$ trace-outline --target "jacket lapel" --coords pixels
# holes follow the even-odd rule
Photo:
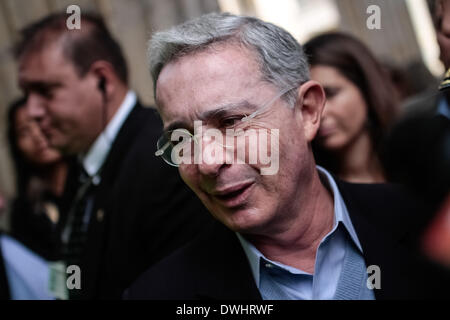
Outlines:
[[[109,198],[115,185],[115,181],[119,176],[121,166],[128,151],[132,146],[135,138],[146,124],[148,120],[145,110],[137,103],[133,108],[118,133],[113,143],[100,173],[101,179],[100,185],[94,188],[94,201],[88,234],[88,241],[91,245],[86,248],[83,261],[86,261],[84,268],[85,275],[83,284],[86,292],[89,292],[88,298],[97,295],[98,278],[101,277],[99,271],[104,263],[104,257],[99,255],[105,255],[105,242],[108,237],[105,233],[107,231],[111,221],[114,208],[110,206],[111,200]]]
[[[102,182],[101,186],[104,184],[111,184],[114,179],[117,175],[117,171],[120,166],[121,162],[125,157],[124,156],[132,145],[134,139],[147,123],[149,126],[147,114],[138,101],[133,108],[118,133],[112,145],[109,153],[103,167],[101,177],[102,175]]]

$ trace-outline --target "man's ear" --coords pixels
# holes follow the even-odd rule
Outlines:
[[[96,80],[96,85],[100,92],[106,97],[108,97],[109,93],[115,90],[115,84],[118,82],[117,77],[114,72],[113,68],[109,62],[99,60],[93,63],[90,68],[90,72],[95,76]]]
[[[312,141],[316,135],[320,125],[321,117],[326,100],[324,91],[321,85],[316,81],[310,80],[301,85],[298,91],[297,101],[295,106],[296,110],[301,116],[301,120],[306,138],[308,142]]]

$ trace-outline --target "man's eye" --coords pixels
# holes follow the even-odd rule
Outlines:
[[[193,140],[192,137],[182,137],[184,138],[179,138],[179,140],[171,140],[171,145],[174,146],[181,144],[186,145],[192,143]]]
[[[48,99],[52,98],[54,94],[54,92],[57,87],[52,85],[42,85],[35,88],[35,92],[41,96]]]
[[[240,123],[243,116],[235,116],[227,118],[226,118],[220,121],[222,122],[220,123],[222,128],[232,127]]]
[[[51,98],[53,97],[53,93],[51,89],[43,89],[40,93],[43,97],[47,98]]]

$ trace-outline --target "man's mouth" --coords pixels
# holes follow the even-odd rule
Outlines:
[[[243,182],[222,188],[218,189],[211,193],[213,197],[214,197],[225,206],[230,208],[239,206],[244,204],[248,198],[253,188],[254,183],[253,179],[252,181]]]

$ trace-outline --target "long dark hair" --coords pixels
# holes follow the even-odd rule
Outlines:
[[[13,162],[15,166],[16,178],[16,188],[18,196],[25,195],[29,181],[32,175],[33,170],[31,165],[25,158],[23,154],[20,150],[17,143],[17,139],[16,120],[18,111],[25,107],[26,102],[26,98],[22,97],[12,102],[9,107],[8,114],[8,125],[7,134],[9,147]]]
[[[360,41],[352,36],[341,33],[328,33],[313,38],[304,45],[304,49],[309,61],[310,66],[322,65],[333,67],[341,74],[355,85],[360,91],[368,107],[368,116],[367,123],[372,142],[378,157],[382,159],[383,147],[383,143],[390,125],[392,125],[398,113],[398,103],[395,89],[389,77],[381,65],[366,46]],[[314,143],[316,159],[319,164],[326,165],[332,170],[336,169],[337,164],[327,152]]]
[[[59,240],[58,239],[59,225],[55,226],[50,220],[45,213],[44,201],[51,199],[56,205],[60,205],[58,195],[54,195],[42,182],[39,176],[45,168],[39,165],[35,165],[25,157],[24,153],[19,148],[17,138],[18,138],[16,124],[19,111],[26,107],[26,98],[20,98],[11,104],[8,111],[8,137],[10,152],[14,162],[16,175],[16,196],[11,206],[10,231],[13,236],[34,251],[48,259],[55,259],[57,256]]]

